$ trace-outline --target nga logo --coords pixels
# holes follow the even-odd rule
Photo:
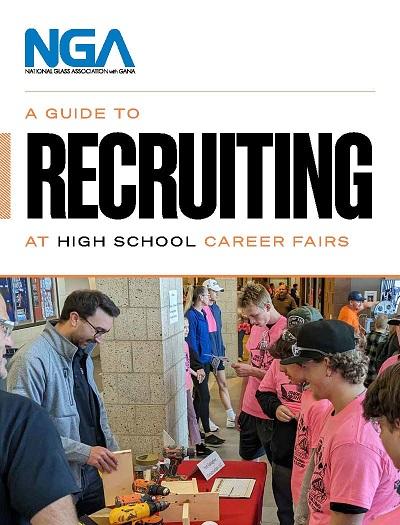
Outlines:
[[[118,29],[111,29],[108,33],[97,55],[96,43],[88,42],[88,36],[91,40],[95,38],[95,29],[70,29],[62,33],[57,29],[49,29],[48,44],[44,41],[37,30],[33,28],[28,28],[25,33],[25,67],[30,68],[35,66],[36,53],[39,54],[45,63],[50,68],[56,68],[61,60],[65,65],[75,68],[103,68],[106,64],[113,46],[116,46],[125,68],[135,68],[134,63],[121,33]]]

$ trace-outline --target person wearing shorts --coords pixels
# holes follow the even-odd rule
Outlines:
[[[253,324],[247,344],[247,348],[250,354],[250,364],[239,362],[232,365],[238,377],[243,377],[242,389],[239,403],[240,413],[237,419],[237,427],[240,432],[239,453],[242,458],[248,460],[254,460],[266,454],[271,463],[271,450],[270,446],[273,422],[262,410],[255,396],[260,383],[271,364],[273,359],[268,350],[279,338],[282,332],[287,327],[287,319],[279,314],[273,306],[270,295],[262,285],[251,283],[246,286],[239,300],[239,306],[252,325]]]

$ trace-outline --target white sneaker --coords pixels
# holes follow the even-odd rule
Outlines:
[[[228,417],[226,421],[226,428],[235,428],[236,424],[235,426],[235,419],[233,419],[233,420]]]
[[[215,432],[219,430],[219,428],[210,418],[209,421],[210,432]]]

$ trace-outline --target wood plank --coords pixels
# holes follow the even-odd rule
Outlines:
[[[109,515],[111,511],[110,509],[106,508],[98,511],[88,516],[98,525],[109,525]]]
[[[183,504],[182,513],[182,525],[190,525],[189,508],[189,503],[185,503]]]
[[[118,469],[110,473],[101,473],[103,484],[105,500],[105,504],[107,507],[115,505],[115,497],[117,496],[130,494],[132,493],[133,471],[132,455],[131,450],[116,451],[115,453],[118,459]]]
[[[163,499],[170,502],[170,506],[160,514],[164,521],[164,523],[175,522],[182,522],[183,506],[185,503],[189,503],[189,516],[190,522],[201,521],[218,521],[220,517],[219,508],[219,498],[217,493],[205,492],[194,494],[171,494],[161,499]]]

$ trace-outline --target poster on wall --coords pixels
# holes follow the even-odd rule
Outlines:
[[[57,297],[56,280],[53,278],[45,277],[43,278],[31,278],[32,299],[35,323],[36,322],[54,318],[58,316],[58,304]]]
[[[42,322],[48,319],[55,319],[58,315],[58,294],[57,290],[56,279],[48,277],[31,278],[4,277],[0,279],[0,293],[3,297],[5,301],[9,319],[16,323],[16,327],[29,325]]]
[[[7,311],[8,316],[11,321],[15,322],[15,315],[13,298],[12,289],[12,278],[0,278],[0,293],[5,301],[6,305]]]
[[[32,304],[30,292],[27,278],[12,278],[12,290],[14,306],[15,317],[15,321],[18,325],[31,323],[33,320]]]

